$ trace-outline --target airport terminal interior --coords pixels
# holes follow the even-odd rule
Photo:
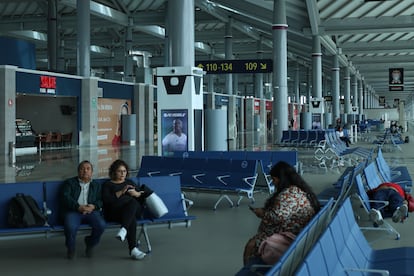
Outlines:
[[[161,142],[178,120],[188,136],[177,152],[204,151],[290,151],[297,152],[296,168],[317,195],[334,185],[348,169],[369,158],[375,158],[380,150],[390,167],[405,166],[413,178],[414,166],[414,77],[412,17],[414,13],[412,0],[391,1],[333,0],[169,0],[1,0],[0,6],[0,101],[5,108],[0,113],[0,183],[13,183],[63,180],[76,175],[77,165],[83,160],[92,160],[95,179],[107,178],[109,165],[116,159],[124,159],[130,166],[129,174],[134,177],[139,173],[143,156],[173,155],[176,150],[165,150]],[[1,235],[0,262],[2,275],[173,275],[234,275],[243,267],[242,254],[246,242],[256,233],[260,220],[249,210],[249,206],[262,207],[269,195],[267,183],[257,182],[253,195],[254,203],[245,196],[238,206],[231,206],[225,200],[213,208],[220,194],[183,189],[184,197],[194,202],[187,211],[196,218],[189,227],[154,227],[147,229],[153,250],[141,261],[131,260],[126,244],[117,240],[113,229],[107,229],[92,258],[85,258],[84,231],[77,236],[77,258],[67,260],[63,236],[10,238]],[[352,142],[349,149],[364,149],[372,154],[350,160],[337,152],[337,148],[328,142],[322,147],[292,138],[292,133],[322,132],[326,141],[337,123],[344,127]],[[378,231],[363,231],[367,240],[374,249],[414,247],[414,240],[411,236],[414,222],[411,213],[402,224],[386,219],[400,235],[397,240],[393,234]],[[355,195],[355,186],[349,190],[357,220],[361,227],[373,225]],[[145,242],[140,240],[140,249],[146,250]],[[235,203],[238,197],[229,195]]]

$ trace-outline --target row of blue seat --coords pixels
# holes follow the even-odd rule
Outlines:
[[[355,215],[351,203],[350,198],[347,198],[333,218],[329,225],[315,244],[301,265],[296,272],[296,275],[304,276],[309,275],[327,276],[334,275],[348,275],[355,273],[362,275],[380,274],[385,275],[412,275],[411,267],[414,267],[414,247],[401,247],[376,250],[371,247],[362,232],[355,218]]]
[[[282,146],[297,147],[316,147],[321,141],[325,139],[325,130],[286,130],[282,132],[282,136],[280,141],[280,145]]]
[[[253,203],[254,199],[253,195],[258,175],[258,160],[242,160],[203,158],[160,157],[158,156],[142,156],[140,169],[138,173],[138,177],[147,176],[164,176],[173,175],[181,177],[181,187],[187,189],[211,192],[222,194],[213,206],[215,210],[220,202],[225,199],[233,206],[233,202],[228,195],[232,194],[236,194],[240,196],[237,202],[238,205],[245,194]]]
[[[57,234],[62,234],[63,228],[59,213],[59,190],[63,181],[49,181],[45,182],[8,183],[0,185],[0,217],[0,238],[5,240],[38,236],[48,237]],[[150,177],[130,178],[136,183],[140,185],[145,184],[162,198],[168,209],[168,213],[160,218],[154,218],[150,213],[145,212],[143,218],[138,219],[137,222],[141,229],[139,237],[143,236],[147,245],[148,251],[151,251],[151,245],[148,237],[147,230],[150,226],[162,224],[170,227],[174,224],[188,227],[191,226],[191,221],[196,218],[187,214],[187,206],[193,204],[185,199],[181,191],[180,178],[177,176],[165,176],[163,177]],[[42,208],[45,214],[47,213],[47,224],[40,227],[16,228],[9,228],[7,221],[7,213],[10,200],[17,193],[23,193],[33,197]],[[108,227],[120,227],[113,223],[108,223]],[[108,179],[97,179],[101,184]],[[82,229],[88,229],[88,226],[82,226]]]
[[[238,272],[237,276],[248,275],[258,275],[254,273],[269,275],[347,275],[351,272],[375,272],[371,269],[378,269],[379,273],[386,275],[388,268],[392,275],[409,275],[406,264],[413,265],[414,259],[407,261],[404,256],[408,253],[414,253],[414,248],[387,249],[382,251],[373,250],[369,245],[362,232],[370,230],[383,231],[394,235],[397,240],[401,235],[385,220],[381,226],[376,225],[360,227],[355,219],[357,217],[352,208],[350,201],[351,192],[358,198],[368,217],[370,209],[370,200],[366,191],[376,187],[370,187],[361,179],[372,179],[371,175],[366,175],[367,167],[375,165],[382,160],[387,165],[380,149],[376,158],[371,155],[354,166],[347,168],[343,174],[329,191],[322,192],[318,197],[323,206],[322,213],[328,210],[330,215],[324,223],[318,222],[318,228],[313,225],[321,214],[317,214],[312,220],[299,234],[288,250],[276,264],[270,268],[258,260],[248,265]],[[383,259],[376,259],[378,253],[382,256],[389,254],[398,254],[401,249],[402,258],[391,257],[393,265],[389,268],[385,265],[378,264]],[[399,168],[399,176],[405,172],[409,175],[404,166]],[[314,237],[320,236],[320,239],[309,239],[309,236]],[[354,248],[360,244],[362,248]],[[365,257],[360,255],[366,251]],[[403,265],[399,267],[393,263]],[[384,202],[385,207],[389,202]],[[298,250],[303,253],[298,255]],[[303,247],[304,243],[308,245]],[[344,262],[341,261],[346,258]]]
[[[221,195],[214,205],[215,210],[220,202],[225,199],[234,207],[233,201],[230,199],[229,194],[239,194],[238,205],[245,194],[252,201],[254,201],[253,194],[257,183],[262,183],[268,188],[269,193],[273,193],[274,187],[270,175],[270,170],[272,166],[280,161],[284,161],[298,168],[298,157],[296,151],[187,151],[189,152],[177,153],[175,157],[148,156],[142,157],[138,176],[177,175],[181,177],[182,188],[208,192],[220,193]]]
[[[197,151],[177,152],[175,156],[185,158],[207,158],[233,160],[258,160],[260,167],[258,167],[259,180],[259,186],[262,179],[261,176],[264,175],[265,184],[270,192],[268,193],[273,193],[274,187],[270,175],[270,171],[273,165],[277,164],[279,161],[283,161],[295,167],[298,172],[300,171],[300,166],[298,160],[298,155],[297,151],[293,150],[291,151]]]

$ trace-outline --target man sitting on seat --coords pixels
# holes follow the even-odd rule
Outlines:
[[[386,182],[379,185],[378,187],[367,192],[371,200],[375,202],[371,202],[370,219],[377,225],[383,224],[383,217],[392,217],[393,222],[397,223],[399,222],[403,222],[408,215],[408,199],[407,195],[399,184],[395,183]],[[374,201],[388,201],[389,203],[385,208],[381,208],[383,205],[383,203]]]

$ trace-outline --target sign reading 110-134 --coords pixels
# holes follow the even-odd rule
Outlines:
[[[209,74],[218,74],[241,73],[268,73],[273,71],[273,61],[270,59],[257,59],[255,60],[216,60],[200,61],[196,61],[196,66],[201,68]]]

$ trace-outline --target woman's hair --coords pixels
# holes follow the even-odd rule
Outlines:
[[[277,195],[287,188],[291,186],[296,186],[305,192],[315,211],[318,212],[320,208],[319,202],[311,187],[307,184],[303,178],[297,173],[295,168],[284,161],[280,161],[272,167],[270,171],[270,175],[279,179],[279,183],[277,184],[276,191],[265,203],[265,208],[269,208],[274,205]]]
[[[110,179],[114,179],[115,175],[116,177],[116,172],[119,167],[124,166],[127,172],[127,176],[126,174],[127,178],[129,174],[129,167],[126,162],[120,159],[118,159],[114,161],[109,168],[109,172],[108,172]]]

